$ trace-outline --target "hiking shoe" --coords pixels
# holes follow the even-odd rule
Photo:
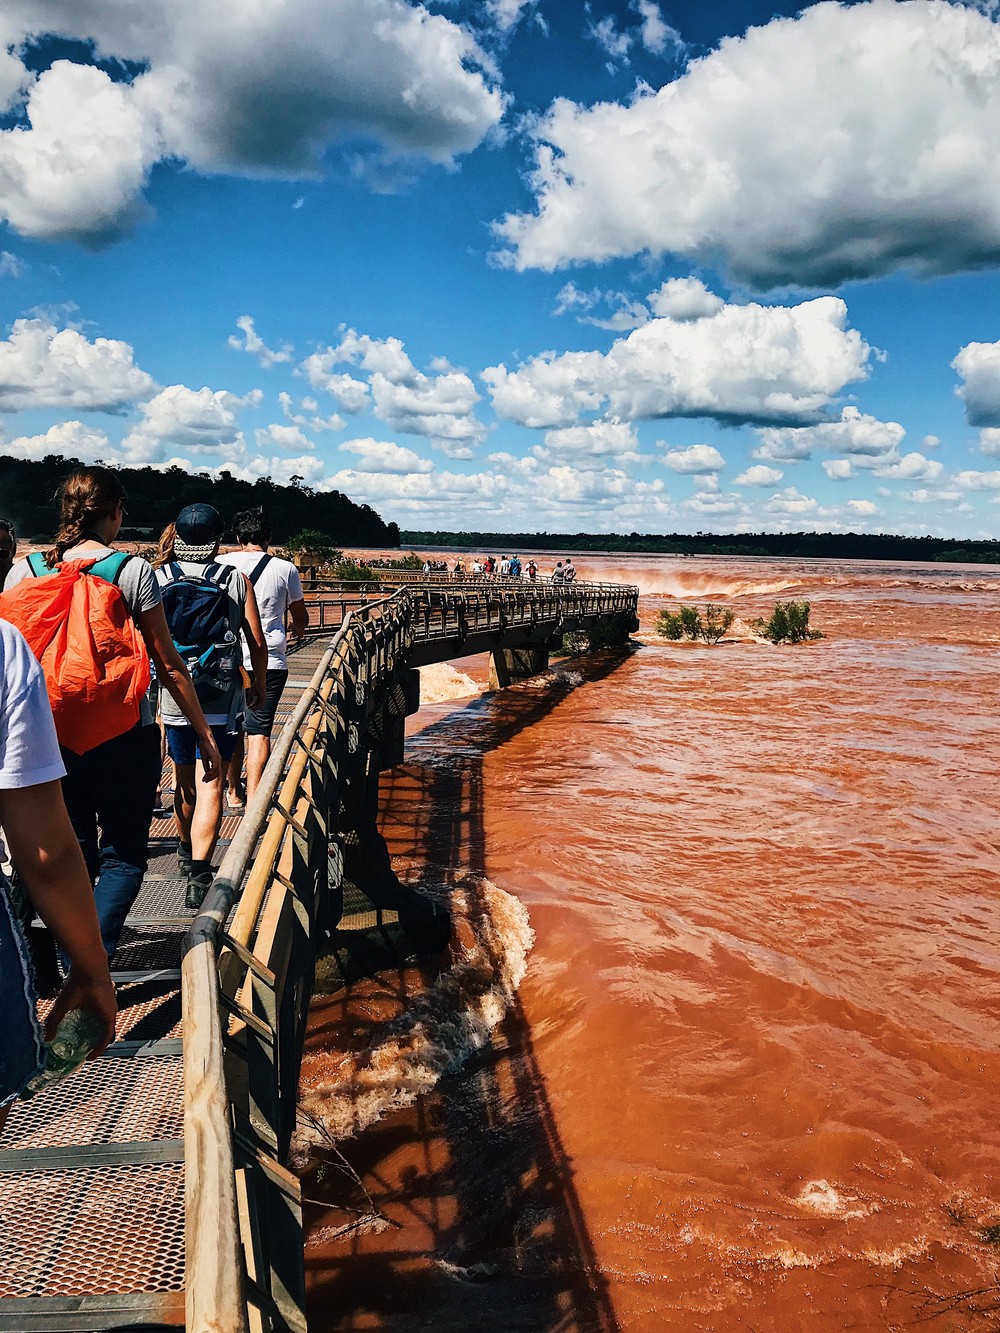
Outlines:
[[[191,844],[186,844],[182,842],[178,842],[177,854],[178,866],[182,876],[186,878],[190,875],[192,864],[192,849]]]
[[[193,869],[188,873],[185,898],[185,905],[188,909],[196,911],[200,909],[205,898],[212,886],[214,875],[212,867],[205,869]]]

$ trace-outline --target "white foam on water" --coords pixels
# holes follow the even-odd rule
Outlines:
[[[807,1182],[797,1196],[791,1200],[794,1204],[816,1214],[829,1217],[856,1218],[867,1216],[872,1209],[857,1205],[859,1201],[853,1196],[843,1195],[824,1178]]]
[[[583,683],[584,676],[579,672],[563,668],[554,668],[547,671],[514,683],[510,688],[539,691],[562,689],[575,689]]]
[[[420,704],[433,704],[478,695],[483,692],[483,687],[466,674],[459,671],[447,662],[420,667]]]
[[[299,1171],[307,1166],[321,1148],[353,1137],[387,1114],[407,1106],[432,1089],[443,1074],[456,1069],[484,1044],[503,1018],[526,971],[527,955],[535,939],[524,904],[485,878],[467,876],[450,891],[449,900],[453,921],[450,966],[399,1015],[382,1023],[362,1050],[346,1056],[331,1075],[314,1083],[299,1100],[299,1123],[292,1145],[292,1163]]]

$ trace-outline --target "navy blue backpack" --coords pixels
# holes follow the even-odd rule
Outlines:
[[[167,580],[160,588],[166,619],[175,647],[190,672],[199,700],[206,712],[227,697],[239,677],[240,655],[229,617],[229,595],[216,579],[225,572],[219,563],[208,564],[200,575],[186,574],[175,561],[165,566]]]

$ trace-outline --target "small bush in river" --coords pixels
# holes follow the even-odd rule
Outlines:
[[[753,629],[773,643],[787,643],[794,644],[823,638],[822,632],[809,626],[810,604],[806,601],[791,601],[786,603],[777,602],[769,619],[756,619],[750,622]]]
[[[658,617],[656,629],[664,637],[673,641],[684,639],[695,640],[699,639],[711,644],[719,643],[735,620],[735,613],[731,610],[707,604],[703,616],[696,607],[682,605],[677,613],[661,612]]]

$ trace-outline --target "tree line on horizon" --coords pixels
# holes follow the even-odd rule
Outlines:
[[[399,547],[399,525],[387,523],[367,504],[357,504],[339,491],[317,492],[295,480],[289,486],[274,482],[268,475],[249,483],[224,470],[217,475],[189,472],[175,466],[161,470],[145,467],[114,467],[127,493],[128,517],[120,535],[125,540],[154,540],[188,503],[209,502],[219,511],[228,526],[239,511],[262,506],[270,517],[275,544],[281,544],[301,529],[320,529],[337,546],[362,546]],[[78,460],[53,454],[35,461],[0,456],[0,517],[13,523],[20,539],[43,542],[53,536],[57,520],[56,491],[65,477],[83,464]]]
[[[460,547],[486,551],[503,550],[583,551],[644,554],[711,555],[889,560],[962,563],[1000,563],[1000,541],[881,534],[818,532],[719,534],[701,532],[694,534],[632,534],[451,532],[403,530],[400,540],[408,546]]]

